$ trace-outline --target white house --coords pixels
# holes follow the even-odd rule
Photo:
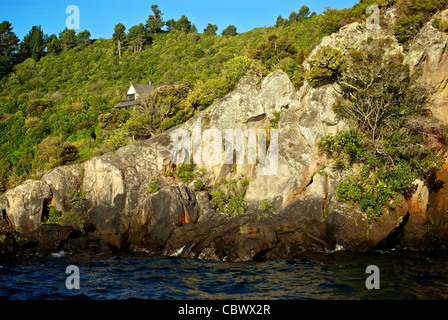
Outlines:
[[[126,98],[119,103],[113,108],[117,109],[128,108],[136,105],[140,105],[139,99],[140,100],[152,94],[155,89],[165,86],[170,85],[168,84],[156,85],[152,85],[151,82],[148,85],[131,83],[131,84],[126,94]],[[179,82],[172,83],[176,88],[178,86]]]

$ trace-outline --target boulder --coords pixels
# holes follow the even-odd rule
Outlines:
[[[72,201],[80,190],[83,180],[84,171],[81,164],[73,164],[71,165],[58,167],[47,172],[41,179],[43,181],[49,186],[52,191],[53,197],[51,203],[56,209],[62,212],[68,212],[73,206]]]
[[[51,200],[52,194],[50,187],[45,182],[37,180],[27,180],[22,184],[14,188],[8,190],[2,195],[3,199],[1,202],[4,208],[2,208],[17,231],[22,232],[33,230],[37,228],[41,223],[42,214],[44,207],[44,202]]]
[[[43,224],[38,228],[34,230],[22,233],[20,237],[19,245],[26,248],[37,247],[42,250],[47,251],[53,251],[60,250],[63,242],[67,240],[74,231],[73,227],[69,226],[63,226],[55,224]]]

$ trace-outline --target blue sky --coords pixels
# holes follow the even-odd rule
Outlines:
[[[13,30],[21,40],[26,35],[33,25],[41,25],[46,34],[58,33],[65,28],[66,19],[70,16],[66,12],[66,7],[70,5],[78,5],[80,12],[80,30],[86,29],[90,31],[93,38],[111,38],[115,24],[121,22],[128,28],[141,22],[145,23],[151,11],[151,4],[158,4],[164,15],[163,17],[165,21],[173,18],[177,20],[184,14],[197,26],[198,31],[202,32],[206,25],[210,22],[218,26],[218,35],[226,27],[231,24],[236,26],[238,32],[245,32],[257,27],[273,26],[279,14],[286,19],[293,10],[297,12],[302,5],[307,5],[311,10],[319,14],[323,11],[325,6],[341,9],[350,7],[359,1],[357,0],[316,0],[312,1],[304,0],[214,0],[101,0],[0,0],[0,22],[6,20],[12,23]]]

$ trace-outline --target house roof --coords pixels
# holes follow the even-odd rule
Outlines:
[[[140,102],[137,100],[123,100],[120,102],[115,106],[113,107],[116,109],[127,108],[136,105],[140,105]]]
[[[136,105],[140,105],[139,100],[153,93],[154,90],[161,87],[169,85],[170,84],[152,85],[148,85],[133,83],[131,83],[131,86],[133,86],[136,92],[136,93],[139,97],[139,99],[135,100],[123,100],[117,104],[114,108],[117,109],[130,107]],[[171,85],[178,88],[179,82],[175,82]]]
[[[143,97],[149,95],[156,89],[163,86],[166,86],[166,84],[160,85],[148,85],[132,83],[131,85],[133,86],[137,94],[141,97]]]

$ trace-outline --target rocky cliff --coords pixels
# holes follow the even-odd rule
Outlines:
[[[317,144],[322,137],[347,127],[335,117],[332,107],[340,96],[340,88],[336,82],[315,88],[307,82],[296,91],[287,74],[278,70],[260,81],[254,77],[244,77],[235,90],[182,125],[144,141],[129,145],[109,154],[93,158],[83,163],[59,167],[48,172],[39,180],[30,180],[0,195],[1,220],[5,227],[0,236],[0,253],[36,248],[44,250],[87,250],[93,252],[105,252],[123,250],[143,250],[157,254],[235,261],[280,257],[291,257],[307,251],[328,251],[339,249],[364,252],[375,248],[397,246],[424,249],[443,246],[448,238],[448,188],[445,183],[448,179],[448,163],[432,176],[439,188],[428,188],[427,182],[415,181],[416,191],[411,199],[403,201],[401,206],[384,213],[381,221],[368,223],[365,214],[355,207],[336,201],[336,187],[343,175],[332,169],[324,155],[318,153]],[[202,156],[213,156],[215,141],[224,147],[229,142],[224,131],[232,129],[248,144],[251,131],[269,136],[269,151],[278,148],[274,174],[267,174],[261,162],[250,162],[247,149],[245,161],[238,162],[236,150],[230,154],[231,163],[197,163],[195,172],[201,171],[201,178],[209,187],[246,181],[243,194],[247,207],[245,215],[230,215],[221,211],[209,191],[195,189],[194,182],[182,183],[174,173],[176,168],[172,152],[177,142],[170,138],[180,132],[193,134],[200,124],[200,133],[208,131],[222,134],[201,142]],[[447,123],[447,34],[432,27],[431,22],[425,25],[407,50],[394,39],[390,26],[371,31],[356,22],[344,27],[337,33],[323,39],[310,56],[325,45],[344,51],[358,47],[368,38],[392,38],[391,50],[404,53],[413,73],[431,94],[430,107],[435,117]],[[50,205],[69,216],[78,226],[82,220],[83,233],[75,226],[42,225],[41,221],[48,213]],[[393,12],[388,12],[388,23],[393,19]],[[324,163],[328,166],[325,172],[319,170]],[[269,125],[274,121],[278,122],[275,129]],[[159,187],[148,192],[151,184]],[[310,68],[306,60],[303,68]]]

